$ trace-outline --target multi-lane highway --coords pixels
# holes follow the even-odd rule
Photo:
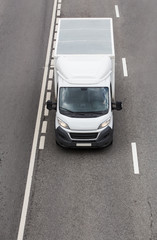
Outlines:
[[[86,0],[74,1],[70,0],[54,1],[17,1],[12,2],[0,0],[0,107],[1,111],[0,120],[0,239],[5,240],[21,240],[70,240],[74,239],[85,240],[114,240],[157,240],[157,149],[156,145],[157,133],[157,123],[156,119],[157,111],[157,83],[156,79],[157,73],[157,33],[156,29],[157,23],[157,6],[155,0],[143,0],[139,1],[133,0],[122,1],[118,0]],[[56,145],[53,125],[54,123],[55,112],[50,112],[48,116],[44,108],[44,103],[53,89],[52,79],[53,61],[52,57],[54,42],[51,43],[51,35],[57,30],[55,17],[109,17],[113,18],[116,59],[116,98],[123,101],[123,111],[114,114],[114,141],[112,146],[106,149],[66,150]],[[33,179],[28,171],[30,161],[34,161],[32,171]],[[31,189],[24,196],[26,181]],[[29,205],[23,205],[23,199],[29,200]],[[44,91],[40,97],[41,86]],[[34,159],[31,153],[32,148],[34,152]],[[53,20],[51,28],[51,16]],[[26,211],[26,215],[20,215]]]

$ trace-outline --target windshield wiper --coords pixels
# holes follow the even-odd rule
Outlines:
[[[85,112],[75,112],[76,114],[85,115],[87,113]]]
[[[83,116],[88,116],[86,117],[91,116],[99,116],[104,114],[104,112],[99,112],[101,111],[97,112],[93,112],[95,111],[91,112],[93,111],[89,112],[74,112],[78,115]]]
[[[63,111],[69,112],[70,113],[74,113],[74,112],[62,107],[58,108]]]
[[[78,115],[83,116],[99,116],[105,114],[106,114],[107,111],[97,111],[83,112],[74,112],[62,107],[58,108],[61,110],[59,111],[63,111],[67,114],[71,114],[69,115],[73,116],[71,115],[75,116],[73,115],[80,116]]]
[[[90,112],[86,112],[86,114],[105,114],[106,111],[92,111]]]

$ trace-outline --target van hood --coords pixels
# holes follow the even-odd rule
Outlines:
[[[111,114],[109,113],[105,115],[99,117],[93,118],[73,118],[63,115],[59,113],[55,116],[65,122],[69,126],[70,130],[79,131],[93,131],[97,130],[101,123],[105,121],[111,117]],[[56,127],[58,127],[58,120],[56,119]]]

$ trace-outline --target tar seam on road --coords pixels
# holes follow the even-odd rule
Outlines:
[[[134,170],[134,174],[139,174],[139,166],[138,162],[137,149],[136,144],[134,141],[132,144],[131,142],[132,150],[133,162]]]
[[[118,5],[115,5],[115,7],[116,17],[119,18],[120,17]]]
[[[123,71],[124,77],[127,77],[128,75],[127,65],[126,62],[126,58],[122,58]]]
[[[40,128],[42,113],[43,106],[45,93],[47,79],[48,73],[48,67],[50,58],[51,50],[52,43],[53,39],[54,28],[56,15],[57,4],[57,0],[54,0],[53,10],[52,14],[50,31],[49,36],[47,52],[46,56],[44,72],[43,77],[42,86],[40,96],[39,104],[36,122],[34,134],[32,147],[28,172],[26,185],[23,203],[22,210],[19,227],[18,232],[17,240],[23,240],[24,233],[28,208],[29,201],[31,188],[33,174],[35,161],[36,154]]]

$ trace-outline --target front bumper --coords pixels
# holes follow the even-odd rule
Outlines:
[[[56,142],[63,147],[68,148],[88,147],[93,148],[99,148],[106,147],[112,143],[113,137],[113,130],[109,127],[101,131],[96,140],[89,140],[87,139],[83,141],[79,139],[77,140],[72,140],[67,132],[60,127],[59,127],[55,130],[56,138]]]

